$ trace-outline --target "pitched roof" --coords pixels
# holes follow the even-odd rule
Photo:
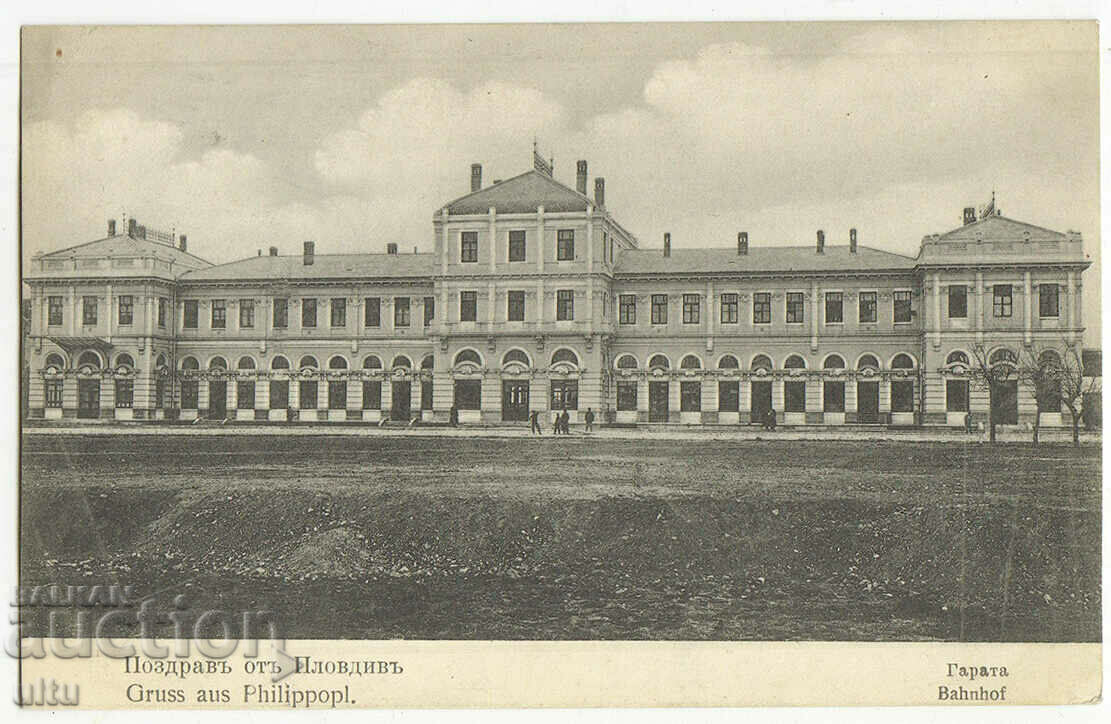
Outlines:
[[[664,257],[661,249],[623,250],[618,257],[615,272],[618,276],[626,274],[666,273],[765,272],[824,272],[834,270],[857,271],[884,270],[911,270],[917,261],[913,258],[860,245],[856,254],[850,253],[847,246],[826,247],[823,254],[817,254],[814,246],[793,246],[789,247],[751,247],[747,255],[739,255],[735,248],[672,249],[670,257]]]
[[[940,241],[975,241],[979,232],[984,241],[1014,241],[1023,239],[1025,233],[1029,231],[1031,241],[1058,241],[1067,239],[1066,234],[1012,219],[1003,216],[993,215],[960,227],[939,236]]]
[[[431,276],[435,268],[435,255],[428,253],[413,254],[337,254],[315,255],[313,265],[304,265],[302,255],[266,256],[257,256],[188,272],[179,278],[183,281],[286,280],[294,280],[391,277],[408,278]]]
[[[184,261],[194,265],[209,265],[208,261],[169,244],[141,238],[135,238],[125,233],[99,239],[43,254],[41,258],[104,257],[111,255],[125,256],[130,255],[154,255],[180,262]]]
[[[539,206],[544,206],[546,212],[562,212],[585,211],[592,200],[547,175],[534,169],[520,175],[468,194],[446,204],[449,214],[486,214],[491,207],[495,207],[498,213],[526,213],[535,212]]]

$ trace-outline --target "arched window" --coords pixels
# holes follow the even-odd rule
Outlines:
[[[334,355],[329,361],[328,365],[329,369],[338,370],[348,369],[348,364],[346,359],[340,355]]]
[[[125,367],[131,369],[135,367],[134,359],[129,354],[123,353],[116,358],[116,367]]]
[[[858,360],[857,369],[879,369],[880,365],[878,358],[871,354],[865,354]]]
[[[969,358],[967,354],[958,350],[959,351],[954,351],[949,354],[946,360],[946,364],[958,364],[969,365]]]
[[[369,355],[364,359],[363,366],[364,369],[381,369],[383,365],[379,357],[375,355]]]
[[[648,364],[649,369],[667,369],[671,366],[666,356],[658,354],[651,357]]]
[[[403,355],[398,355],[400,356],[395,357],[392,364],[392,368],[411,368],[412,366],[411,362],[409,358]]]
[[[681,360],[680,367],[682,369],[701,369],[701,361],[694,355],[687,355]]]
[[[254,360],[249,356],[244,356],[239,359],[236,367],[240,370],[248,370],[255,369],[256,367]]]
[[[434,355],[426,355],[422,360],[420,366],[422,370],[430,370],[434,369]]]
[[[530,365],[530,361],[526,353],[519,349],[510,349],[503,357],[502,362],[503,366],[513,362],[519,363],[526,366],[526,367]]]
[[[482,360],[478,353],[470,349],[464,349],[457,353],[454,360],[454,366],[458,366],[465,363],[469,363],[481,367],[482,365]]]
[[[739,362],[735,356],[727,354],[720,359],[718,363],[718,369],[739,369]]]
[[[1014,352],[1006,348],[1001,348],[991,353],[989,360],[989,365],[994,365],[1002,363],[1013,365],[1017,362],[1017,358]]]
[[[578,357],[572,350],[565,348],[556,351],[552,357],[551,364],[554,365],[562,362],[577,366],[578,364]]]
[[[182,370],[199,370],[199,363],[196,357],[188,356],[183,359],[181,365]]]
[[[806,369],[806,362],[801,356],[796,354],[788,357],[784,364],[784,369]]]
[[[57,354],[49,354],[45,361],[45,367],[54,367],[62,370],[65,366],[65,362],[61,355]]]
[[[823,369],[844,369],[846,365],[844,359],[838,355],[834,354],[826,358],[823,364]]]
[[[209,369],[227,369],[227,361],[222,357],[218,356],[209,361]]]
[[[766,355],[761,354],[754,357],[751,366],[751,370],[760,370],[773,371],[773,365],[771,359]]]
[[[275,370],[286,369],[290,369],[290,364],[287,358],[283,356],[279,355],[273,359],[271,364],[271,368]]]
[[[616,367],[619,369],[636,369],[638,366],[638,361],[632,354],[623,354],[616,360]]]
[[[891,364],[892,369],[914,369],[914,360],[908,355],[904,353],[900,353],[895,356],[892,361]]]
[[[1038,361],[1040,368],[1057,369],[1062,367],[1061,356],[1054,350],[1044,350],[1039,356]]]
[[[319,367],[318,363],[315,357],[310,355],[307,355],[302,357],[299,363],[299,369],[311,368],[315,369]]]

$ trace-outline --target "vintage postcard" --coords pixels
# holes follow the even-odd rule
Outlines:
[[[27,708],[272,709],[639,706],[1080,704],[1102,697],[1099,29],[1094,21],[967,22],[657,23],[320,26],[33,26],[22,29],[20,161],[21,426],[19,568],[7,654],[19,660],[18,702]]]

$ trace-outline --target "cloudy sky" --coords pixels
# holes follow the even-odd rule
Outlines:
[[[108,217],[134,216],[147,225],[187,232],[192,251],[217,263],[251,255],[271,245],[295,254],[303,240],[316,240],[318,253],[384,250],[387,242],[430,249],[432,215],[441,204],[467,191],[470,162],[482,162],[486,182],[529,170],[533,137],[555,162],[556,177],[572,186],[577,158],[607,180],[607,206],[646,246],[658,246],[668,230],[676,246],[732,246],[738,230],[748,230],[754,245],[811,244],[822,227],[830,243],[845,243],[848,227],[859,228],[861,243],[914,256],[923,235],[958,227],[962,206],[986,204],[994,190],[1004,215],[1051,228],[1080,230],[1097,265],[1099,245],[1098,59],[1094,24],[996,23],[935,24],[679,24],[153,29],[29,29],[23,35],[23,257],[100,237]],[[1098,341],[1098,268],[1085,274],[1086,321]]]

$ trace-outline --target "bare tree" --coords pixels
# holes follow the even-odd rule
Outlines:
[[[1078,343],[1071,343],[1066,346],[1058,372],[1060,384],[1060,402],[1068,408],[1072,419],[1072,439],[1075,446],[1079,446],[1079,425],[1084,413],[1083,407],[1086,394],[1098,395],[1101,390],[1101,378],[1096,376],[1086,377],[1084,368],[1082,346]]]
[[[1021,385],[1029,389],[1036,405],[1036,410],[1033,428],[1033,445],[1039,445],[1040,424],[1043,412],[1060,412],[1061,404],[1062,370],[1063,364],[1060,352],[1057,348],[1051,347],[1040,348],[1032,345],[1023,348],[1016,371],[1017,378]]]
[[[992,396],[1003,383],[1016,379],[1018,360],[1011,349],[1001,348],[989,354],[982,344],[978,344],[973,347],[973,357],[971,364],[970,382],[977,387],[989,392],[988,420],[989,439],[991,443],[996,443],[996,427],[997,423]]]

